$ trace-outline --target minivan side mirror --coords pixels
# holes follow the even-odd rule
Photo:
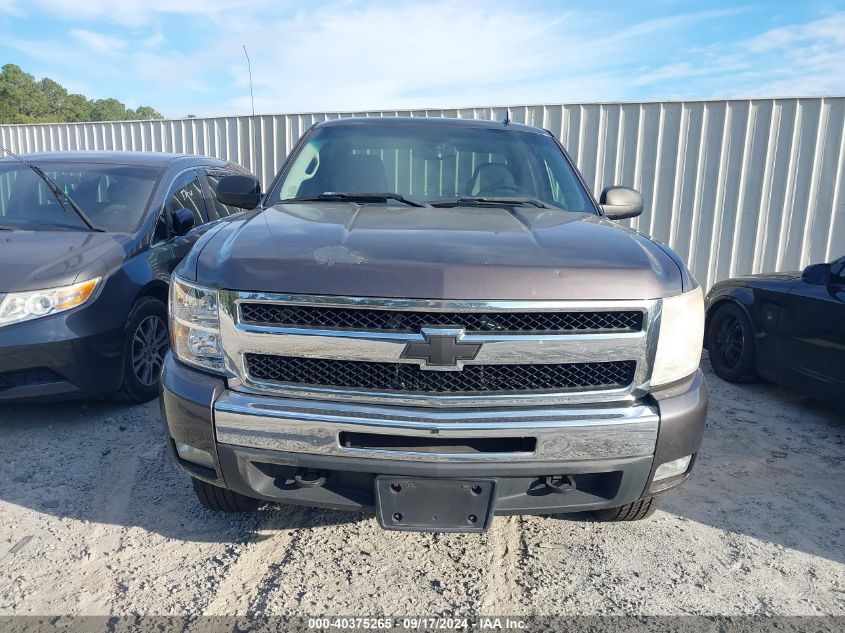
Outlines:
[[[225,205],[251,210],[258,206],[261,198],[261,186],[258,179],[249,175],[242,175],[241,174],[224,176],[218,181],[215,193],[218,200]]]
[[[180,208],[172,212],[171,217],[173,233],[177,236],[182,236],[186,234],[192,229],[194,228],[195,220],[193,212],[186,208]]]
[[[813,285],[827,285],[830,281],[832,270],[832,265],[829,263],[821,263],[807,266],[802,272],[802,278],[804,282]]]
[[[643,210],[643,200],[641,194],[632,188],[620,186],[611,186],[605,188],[602,192],[599,200],[600,206],[606,218],[613,220],[617,220],[639,216]]]

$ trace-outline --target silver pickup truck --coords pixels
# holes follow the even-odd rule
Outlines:
[[[257,179],[239,174],[220,179],[215,193],[222,203],[250,210],[204,234],[172,278],[170,298],[171,349],[162,378],[162,410],[169,444],[179,465],[191,476],[199,501],[217,511],[247,511],[269,502],[374,512],[384,529],[476,532],[488,528],[494,515],[593,512],[601,520],[638,520],[653,513],[659,496],[688,478],[703,436],[708,396],[699,365],[704,325],[702,290],[673,250],[613,221],[641,213],[641,194],[625,187],[607,187],[596,202],[563,147],[548,131],[508,122],[407,118],[349,119],[319,122],[303,135],[264,194]]]

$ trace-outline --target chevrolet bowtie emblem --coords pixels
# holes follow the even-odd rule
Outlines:
[[[425,340],[408,342],[401,355],[402,358],[424,361],[420,364],[423,369],[430,368],[450,368],[461,369],[463,362],[474,359],[482,347],[481,343],[468,343],[461,340],[464,334],[464,329],[446,329],[424,328],[420,331]]]

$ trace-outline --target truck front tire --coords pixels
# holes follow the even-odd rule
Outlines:
[[[656,510],[659,503],[657,497],[652,496],[621,506],[594,511],[594,515],[597,520],[603,522],[610,522],[633,521],[644,519],[652,515]]]
[[[234,513],[239,512],[251,512],[257,509],[261,503],[261,501],[224,488],[219,487],[199,479],[192,477],[194,491],[201,504],[206,508],[214,511]]]

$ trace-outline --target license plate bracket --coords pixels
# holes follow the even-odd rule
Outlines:
[[[495,500],[496,480],[465,480],[418,478],[390,476],[378,476],[375,481],[376,513],[380,524],[384,529],[406,531],[461,532],[481,532],[487,529],[492,518]]]

